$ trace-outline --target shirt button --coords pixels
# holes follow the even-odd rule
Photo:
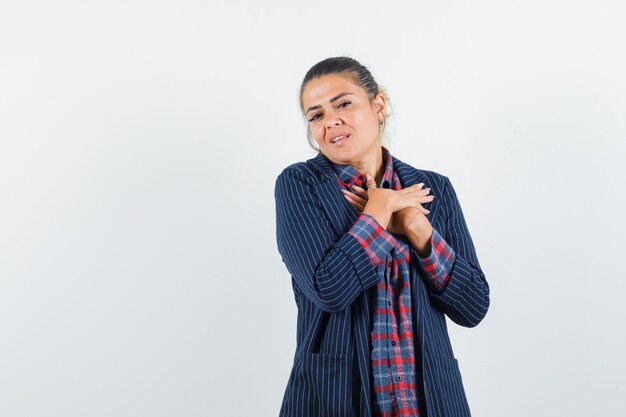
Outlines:
[[[392,301],[390,299],[388,302],[389,307],[390,306],[392,305]]]
[[[396,341],[394,340],[393,339],[391,343],[394,347],[396,345]]]
[[[403,380],[402,379],[402,376],[396,376],[396,380],[399,381]]]

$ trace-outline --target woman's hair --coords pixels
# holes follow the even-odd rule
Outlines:
[[[303,92],[308,82],[326,75],[335,74],[344,74],[350,76],[359,85],[365,90],[370,101],[373,101],[379,92],[385,96],[387,106],[391,106],[390,105],[387,95],[375,80],[369,70],[363,65],[353,58],[343,56],[341,57],[333,57],[322,60],[310,68],[306,74],[301,84],[299,95],[299,101],[301,110],[304,116],[304,109],[302,99]],[[319,149],[315,147],[315,143],[311,136],[309,127],[307,123],[307,137],[309,144],[314,150],[319,151]],[[383,120],[381,134],[384,138],[385,119],[390,114],[385,114]]]

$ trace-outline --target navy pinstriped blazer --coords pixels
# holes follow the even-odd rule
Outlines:
[[[370,293],[376,289],[377,279],[376,271],[365,250],[348,232],[360,213],[343,197],[331,163],[321,152],[316,157],[290,165],[281,172],[275,183],[277,242],[279,252],[290,274],[298,311],[297,324],[297,344],[293,365],[280,410],[280,417],[326,417],[372,416],[371,386],[372,382],[370,328],[371,311]],[[436,172],[416,169],[394,157],[393,163],[403,188],[422,182],[438,197],[423,206],[431,211],[427,216],[432,225],[453,249],[456,255],[449,282],[444,291],[438,294],[432,293],[420,278],[412,283],[414,345],[419,351],[415,356],[422,359],[423,383],[428,417],[469,417],[470,413],[458,365],[449,340],[444,314],[461,326],[474,327],[484,318],[489,306],[489,287],[481,268],[455,192],[448,178]],[[418,277],[420,273],[416,263],[411,261],[412,277]],[[413,248],[412,257],[417,256]]]

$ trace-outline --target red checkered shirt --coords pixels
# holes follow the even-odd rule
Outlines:
[[[423,416],[425,405],[420,399],[424,395],[416,391],[422,387],[416,385],[416,370],[420,376],[422,370],[415,367],[422,365],[413,346],[413,335],[411,287],[412,280],[410,267],[411,253],[410,241],[403,235],[394,235],[388,232],[371,216],[361,213],[349,232],[356,237],[368,253],[372,262],[377,270],[379,281],[373,296],[373,311],[371,335],[372,346],[371,359],[374,381],[372,388],[374,416],[388,417]],[[426,285],[434,292],[442,291],[446,286],[455,257],[455,253],[434,228],[431,238],[431,254],[423,259],[413,250],[419,267],[424,274]],[[351,166],[333,164],[341,188],[350,190],[353,184],[366,189],[366,177]],[[402,186],[397,175],[393,169],[393,158],[387,149],[381,145],[385,167],[384,175],[380,187],[400,190]]]

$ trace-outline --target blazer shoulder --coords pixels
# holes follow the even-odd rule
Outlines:
[[[395,163],[395,170],[405,186],[409,186],[421,182],[426,182],[432,186],[443,188],[448,181],[449,183],[449,178],[443,174],[435,171],[416,168],[396,158]]]
[[[317,181],[317,175],[306,162],[297,162],[287,166],[280,172],[275,181],[275,190],[284,187],[291,187],[296,185],[301,186],[305,185],[308,187],[312,187]]]
[[[277,178],[276,183],[287,180],[303,182],[310,186],[317,184],[328,179],[324,175],[324,166],[319,165],[326,161],[320,161],[321,157],[318,154],[318,157],[312,158],[305,161],[296,162],[289,165],[283,169]]]

